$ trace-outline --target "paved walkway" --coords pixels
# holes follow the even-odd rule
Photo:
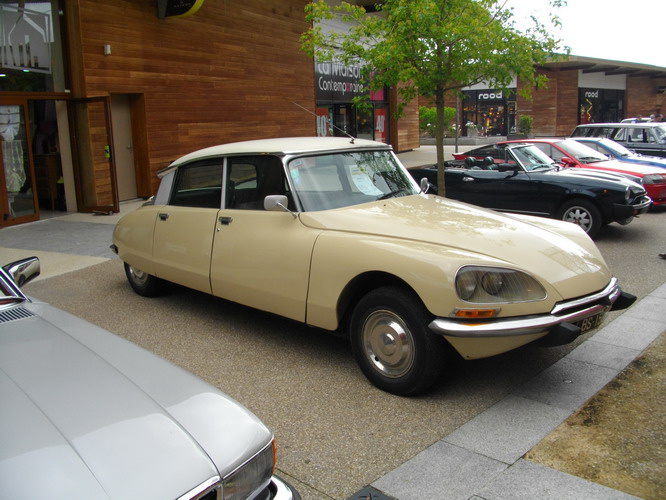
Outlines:
[[[522,456],[564,421],[617,375],[666,329],[666,284],[664,284],[546,370],[499,402],[397,468],[378,479],[364,491],[349,498],[393,498],[401,500],[444,499],[596,499],[603,500],[636,498],[619,491],[524,460]],[[80,269],[116,257],[108,248],[114,223],[124,214],[137,208],[141,202],[121,203],[121,214],[109,215],[73,214],[0,230],[0,261],[4,263],[34,254],[41,259],[44,273],[38,280]],[[425,146],[414,151],[398,155],[407,166],[430,164],[434,161],[434,146]],[[633,335],[624,335],[630,327]],[[447,147],[447,160],[452,149]]]

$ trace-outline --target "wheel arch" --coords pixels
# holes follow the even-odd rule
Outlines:
[[[395,286],[404,289],[422,303],[423,302],[417,292],[406,281],[395,275],[382,271],[368,271],[353,278],[344,288],[341,293],[337,303],[338,333],[344,336],[348,336],[348,331],[349,321],[355,305],[366,294],[375,289],[387,286]]]

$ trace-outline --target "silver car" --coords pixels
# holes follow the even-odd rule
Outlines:
[[[131,343],[63,311],[27,297],[19,287],[39,274],[39,259],[31,258],[7,265],[0,270],[0,498],[15,499],[187,499],[226,500],[249,499],[300,499],[296,490],[273,475],[276,453],[274,435],[256,416],[235,401],[191,374]]]

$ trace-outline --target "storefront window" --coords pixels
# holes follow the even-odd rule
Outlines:
[[[362,68],[358,66],[346,66],[336,62],[315,64],[316,97],[317,101],[316,112],[316,128],[318,136],[342,136],[349,135],[359,138],[375,140],[388,143],[389,139],[388,120],[389,109],[386,90],[369,91],[362,83]],[[362,110],[355,107],[352,103],[353,98],[368,95],[373,106]]]
[[[27,1],[14,1],[0,0],[0,91],[29,92],[63,92],[66,88],[65,66],[62,45],[62,18],[59,0]]]
[[[619,122],[624,116],[624,96],[625,92],[622,90],[598,89],[581,88],[579,91],[579,124],[596,123]]]
[[[516,105],[512,98],[513,92],[508,95],[504,92],[500,90],[492,90],[481,90],[465,91],[463,103],[463,133],[469,136],[506,136],[509,129],[508,124],[508,120],[511,115],[507,111],[510,104]]]

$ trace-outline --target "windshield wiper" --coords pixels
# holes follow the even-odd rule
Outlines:
[[[398,189],[382,195],[380,196],[376,199],[377,201],[384,200],[390,198],[391,198],[399,194],[404,190],[402,189]]]

